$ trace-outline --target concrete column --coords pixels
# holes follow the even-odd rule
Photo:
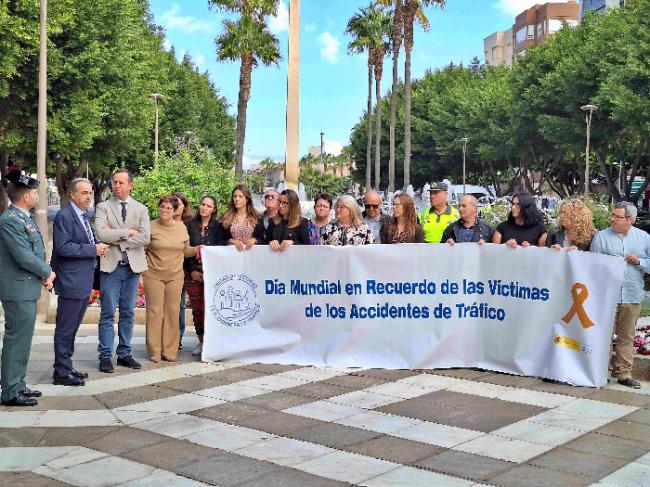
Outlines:
[[[290,0],[289,11],[289,37],[288,60],[287,99],[286,126],[285,180],[288,188],[296,190],[298,186],[299,170],[299,98],[300,73],[299,71],[300,63],[300,0]]]

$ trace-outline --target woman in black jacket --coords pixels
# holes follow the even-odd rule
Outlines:
[[[226,245],[225,233],[221,222],[216,218],[217,212],[217,202],[215,197],[207,195],[202,197],[197,212],[193,218],[185,222],[188,231],[190,245],[194,247],[218,245]],[[184,262],[185,278],[185,288],[189,296],[191,305],[194,325],[200,344],[192,351],[192,355],[200,355],[202,350],[204,327],[204,310],[205,306],[204,298],[203,270],[199,251],[195,257],[186,258]]]
[[[559,226],[549,234],[545,246],[558,250],[562,248],[569,250],[579,250],[588,251],[595,235],[596,231],[593,221],[593,215],[590,209],[584,205],[582,201],[576,199],[572,199],[561,203],[559,211]]]
[[[267,232],[267,239],[272,250],[277,251],[283,251],[291,245],[295,244],[300,245],[309,245],[309,221],[301,216],[301,209],[298,195],[292,190],[288,189],[281,192],[279,199],[279,205],[278,214],[275,219],[271,220]]]

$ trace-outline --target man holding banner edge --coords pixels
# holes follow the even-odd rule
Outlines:
[[[614,332],[617,336],[615,357],[611,361],[611,369],[612,377],[617,377],[618,383],[631,388],[638,389],[642,386],[638,381],[632,378],[633,354],[633,343],[637,320],[640,314],[641,304],[644,294],[644,273],[650,273],[650,235],[634,226],[637,214],[637,207],[631,203],[623,201],[616,204],[611,213],[611,226],[597,234],[592,243],[590,251],[623,257],[626,263],[625,273],[615,317]]]

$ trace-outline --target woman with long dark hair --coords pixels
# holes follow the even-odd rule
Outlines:
[[[389,225],[382,226],[381,231],[381,242],[388,244],[411,243],[423,243],[424,237],[422,228],[417,222],[417,218],[413,199],[407,194],[399,194],[394,197],[393,202],[393,216]]]
[[[515,248],[519,245],[524,247],[533,246],[545,246],[547,235],[547,231],[543,223],[543,219],[541,211],[537,207],[534,199],[529,193],[518,193],[513,196],[511,202],[511,210],[506,221],[497,226],[492,242],[499,244],[504,243],[510,247]]]
[[[194,215],[188,199],[186,195],[182,192],[176,191],[172,195],[179,199],[179,207],[175,210],[174,217],[175,221],[185,222],[193,218]]]
[[[232,190],[229,206],[221,221],[224,228],[227,243],[235,246],[238,251],[250,250],[255,244],[264,242],[264,229],[259,216],[253,205],[251,191],[243,184],[239,184]]]
[[[194,247],[202,246],[225,245],[226,243],[223,226],[217,219],[217,201],[215,197],[210,195],[206,195],[201,198],[200,203],[195,215],[192,219],[185,222],[189,236],[190,245]],[[189,296],[195,330],[200,344],[192,350],[192,355],[201,355],[204,331],[204,294],[203,271],[200,253],[185,260],[184,266],[185,276],[184,282],[186,291]]]
[[[302,245],[310,245],[309,237],[308,220],[302,217],[299,198],[296,192],[290,189],[286,189],[280,193],[278,214],[275,218],[271,220],[267,231],[267,239],[272,250],[276,251],[283,251],[291,245],[295,244]]]

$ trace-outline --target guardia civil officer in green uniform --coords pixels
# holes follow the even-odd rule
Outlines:
[[[38,201],[38,181],[16,170],[8,174],[1,182],[7,187],[8,196],[12,203],[0,217],[0,297],[5,315],[5,329],[1,359],[0,382],[1,389],[0,404],[11,406],[33,406],[37,404],[35,397],[41,396],[41,392],[28,389],[25,383],[25,379],[36,318],[37,304],[43,285],[48,291],[52,288],[55,275],[45,261],[45,250],[43,240],[38,228],[30,216],[29,211],[35,207]]]

